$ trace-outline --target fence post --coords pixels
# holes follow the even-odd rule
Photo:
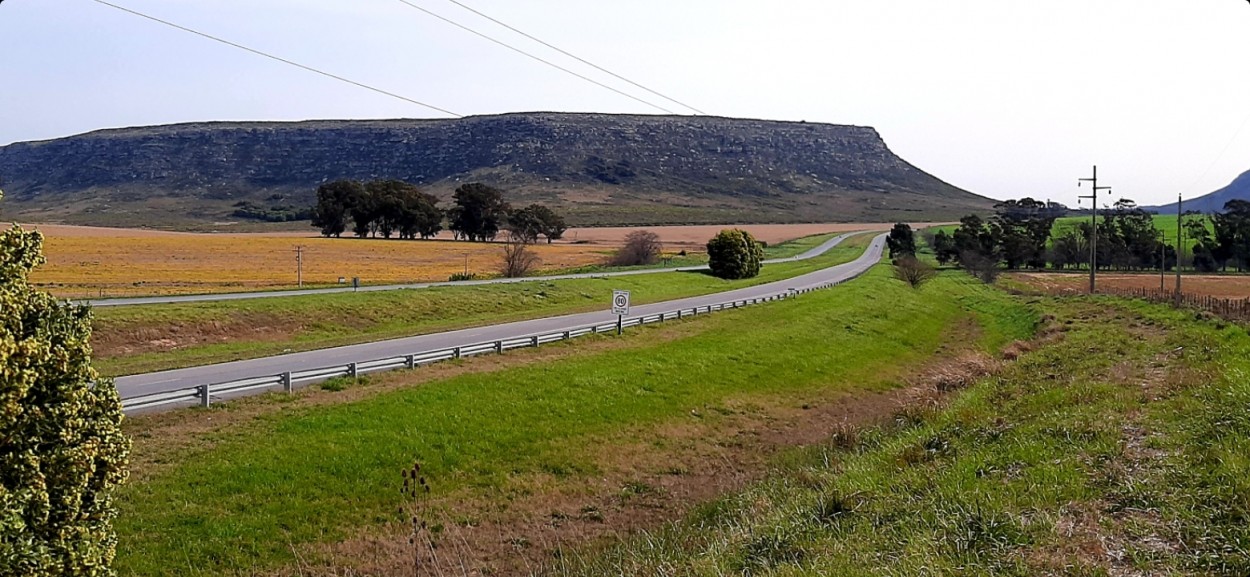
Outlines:
[[[211,385],[206,384],[198,387],[201,403],[200,402],[201,407],[208,408],[211,404]]]
[[[285,393],[293,393],[292,377],[290,372],[285,372],[281,375],[280,379]]]
[[[416,369],[415,355],[406,355],[405,360],[406,368],[411,369]]]
[[[347,364],[348,376],[355,378],[358,376],[357,366],[358,365],[354,362]]]

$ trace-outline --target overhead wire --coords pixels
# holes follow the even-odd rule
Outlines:
[[[291,66],[380,94],[413,104],[457,118],[463,116],[446,109],[361,82],[328,72],[212,35],[103,0],[90,0],[92,1],[138,17],[189,33]]]
[[[463,3],[457,0],[447,0],[450,2],[480,17],[490,21],[517,34],[586,65],[654,95],[681,106],[701,115],[707,115],[707,113],[693,106],[659,92],[596,64],[519,29]]]
[[[486,40],[570,75],[635,101],[669,114],[676,114],[674,111],[626,92],[562,66],[507,43],[427,9],[408,0],[397,0],[398,2]]]

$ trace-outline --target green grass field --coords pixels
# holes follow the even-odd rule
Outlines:
[[[274,411],[205,436],[159,458],[150,471],[139,471],[120,495],[118,571],[125,575],[249,575],[292,564],[319,543],[334,542],[400,522],[399,471],[419,458],[434,487],[433,499],[454,496],[456,503],[485,502],[487,507],[504,507],[537,485],[546,490],[592,482],[615,447],[654,443],[657,429],[699,421],[731,418],[736,405],[798,403],[858,391],[879,391],[899,386],[907,372],[940,349],[956,325],[977,327],[964,343],[990,352],[1032,333],[1037,314],[1016,299],[951,271],[917,291],[892,278],[884,264],[859,280],[797,299],[627,332],[624,337],[594,337],[585,342],[612,345],[557,361],[525,364],[524,359],[545,349],[516,353],[517,366],[384,391],[345,404],[301,405],[273,396]],[[152,463],[143,451],[162,440],[145,436],[142,421],[128,425],[136,435],[136,460]],[[228,419],[231,405],[211,410]],[[570,352],[589,345],[569,343]]]
[[[943,409],[909,414],[891,426],[838,435],[832,442],[791,454],[778,474],[746,491],[703,506],[689,518],[603,552],[592,552],[558,565],[549,573],[559,575],[1129,575],[1250,575],[1250,337],[1243,328],[1216,321],[1195,320],[1194,313],[1115,299],[1045,300],[1040,307],[1056,315],[1065,338],[1023,358],[1013,366],[955,396]]]
[[[99,308],[93,311],[96,368],[107,377],[267,356],[292,351],[303,351],[546,316],[607,309],[613,289],[630,290],[636,305],[701,295],[785,279],[849,261],[861,255],[874,234],[865,234],[850,238],[823,255],[806,261],[766,265],[757,278],[729,282],[700,273],[662,273],[605,279],[538,281],[505,285],[436,287],[427,289],[176,304]],[[792,257],[821,243],[834,235],[820,235],[770,247],[768,258]]]

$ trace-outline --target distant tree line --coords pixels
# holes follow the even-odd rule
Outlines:
[[[397,235],[399,239],[432,238],[442,231],[445,222],[457,240],[484,242],[495,240],[501,231],[509,231],[514,240],[535,243],[540,235],[551,241],[560,239],[568,227],[563,218],[545,205],[535,204],[515,210],[503,199],[503,191],[480,183],[465,184],[455,190],[452,208],[442,210],[435,196],[422,192],[417,186],[398,180],[376,180],[367,182],[340,180],[321,185],[317,192],[317,204],[312,210],[312,223],[326,237],[339,237],[350,228],[357,237],[375,237],[390,238]]]
[[[1055,221],[1068,211],[1063,205],[1026,199],[1006,201],[995,206],[995,214],[987,220],[975,215],[964,216],[952,235],[942,229],[928,239],[940,264],[958,264],[983,279],[992,280],[998,269],[1089,268],[1090,250],[1095,225],[1085,221],[1052,237]],[[1097,222],[1097,264],[1099,269],[1126,271],[1172,269],[1179,263],[1175,245],[1167,244],[1154,224],[1153,215],[1141,209],[1132,200],[1120,199]],[[1250,270],[1250,202],[1235,200],[1226,204],[1224,212],[1209,215],[1215,232],[1209,231],[1202,215],[1194,214],[1183,223],[1187,237],[1195,240],[1193,264],[1197,270],[1207,272],[1235,268],[1239,271]],[[890,251],[907,240],[895,231]]]

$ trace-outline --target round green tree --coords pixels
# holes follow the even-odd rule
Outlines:
[[[130,444],[120,427],[123,418],[118,392],[111,381],[100,378],[90,366],[90,309],[59,301],[29,286],[29,271],[43,263],[41,235],[16,228],[0,233],[0,575],[47,576],[112,576],[110,566],[116,551],[113,492],[126,478]]]
[[[706,244],[709,257],[709,267],[713,275],[725,279],[740,279],[756,277],[759,273],[763,256],[763,249],[750,233],[739,229],[728,229],[722,231]]]

